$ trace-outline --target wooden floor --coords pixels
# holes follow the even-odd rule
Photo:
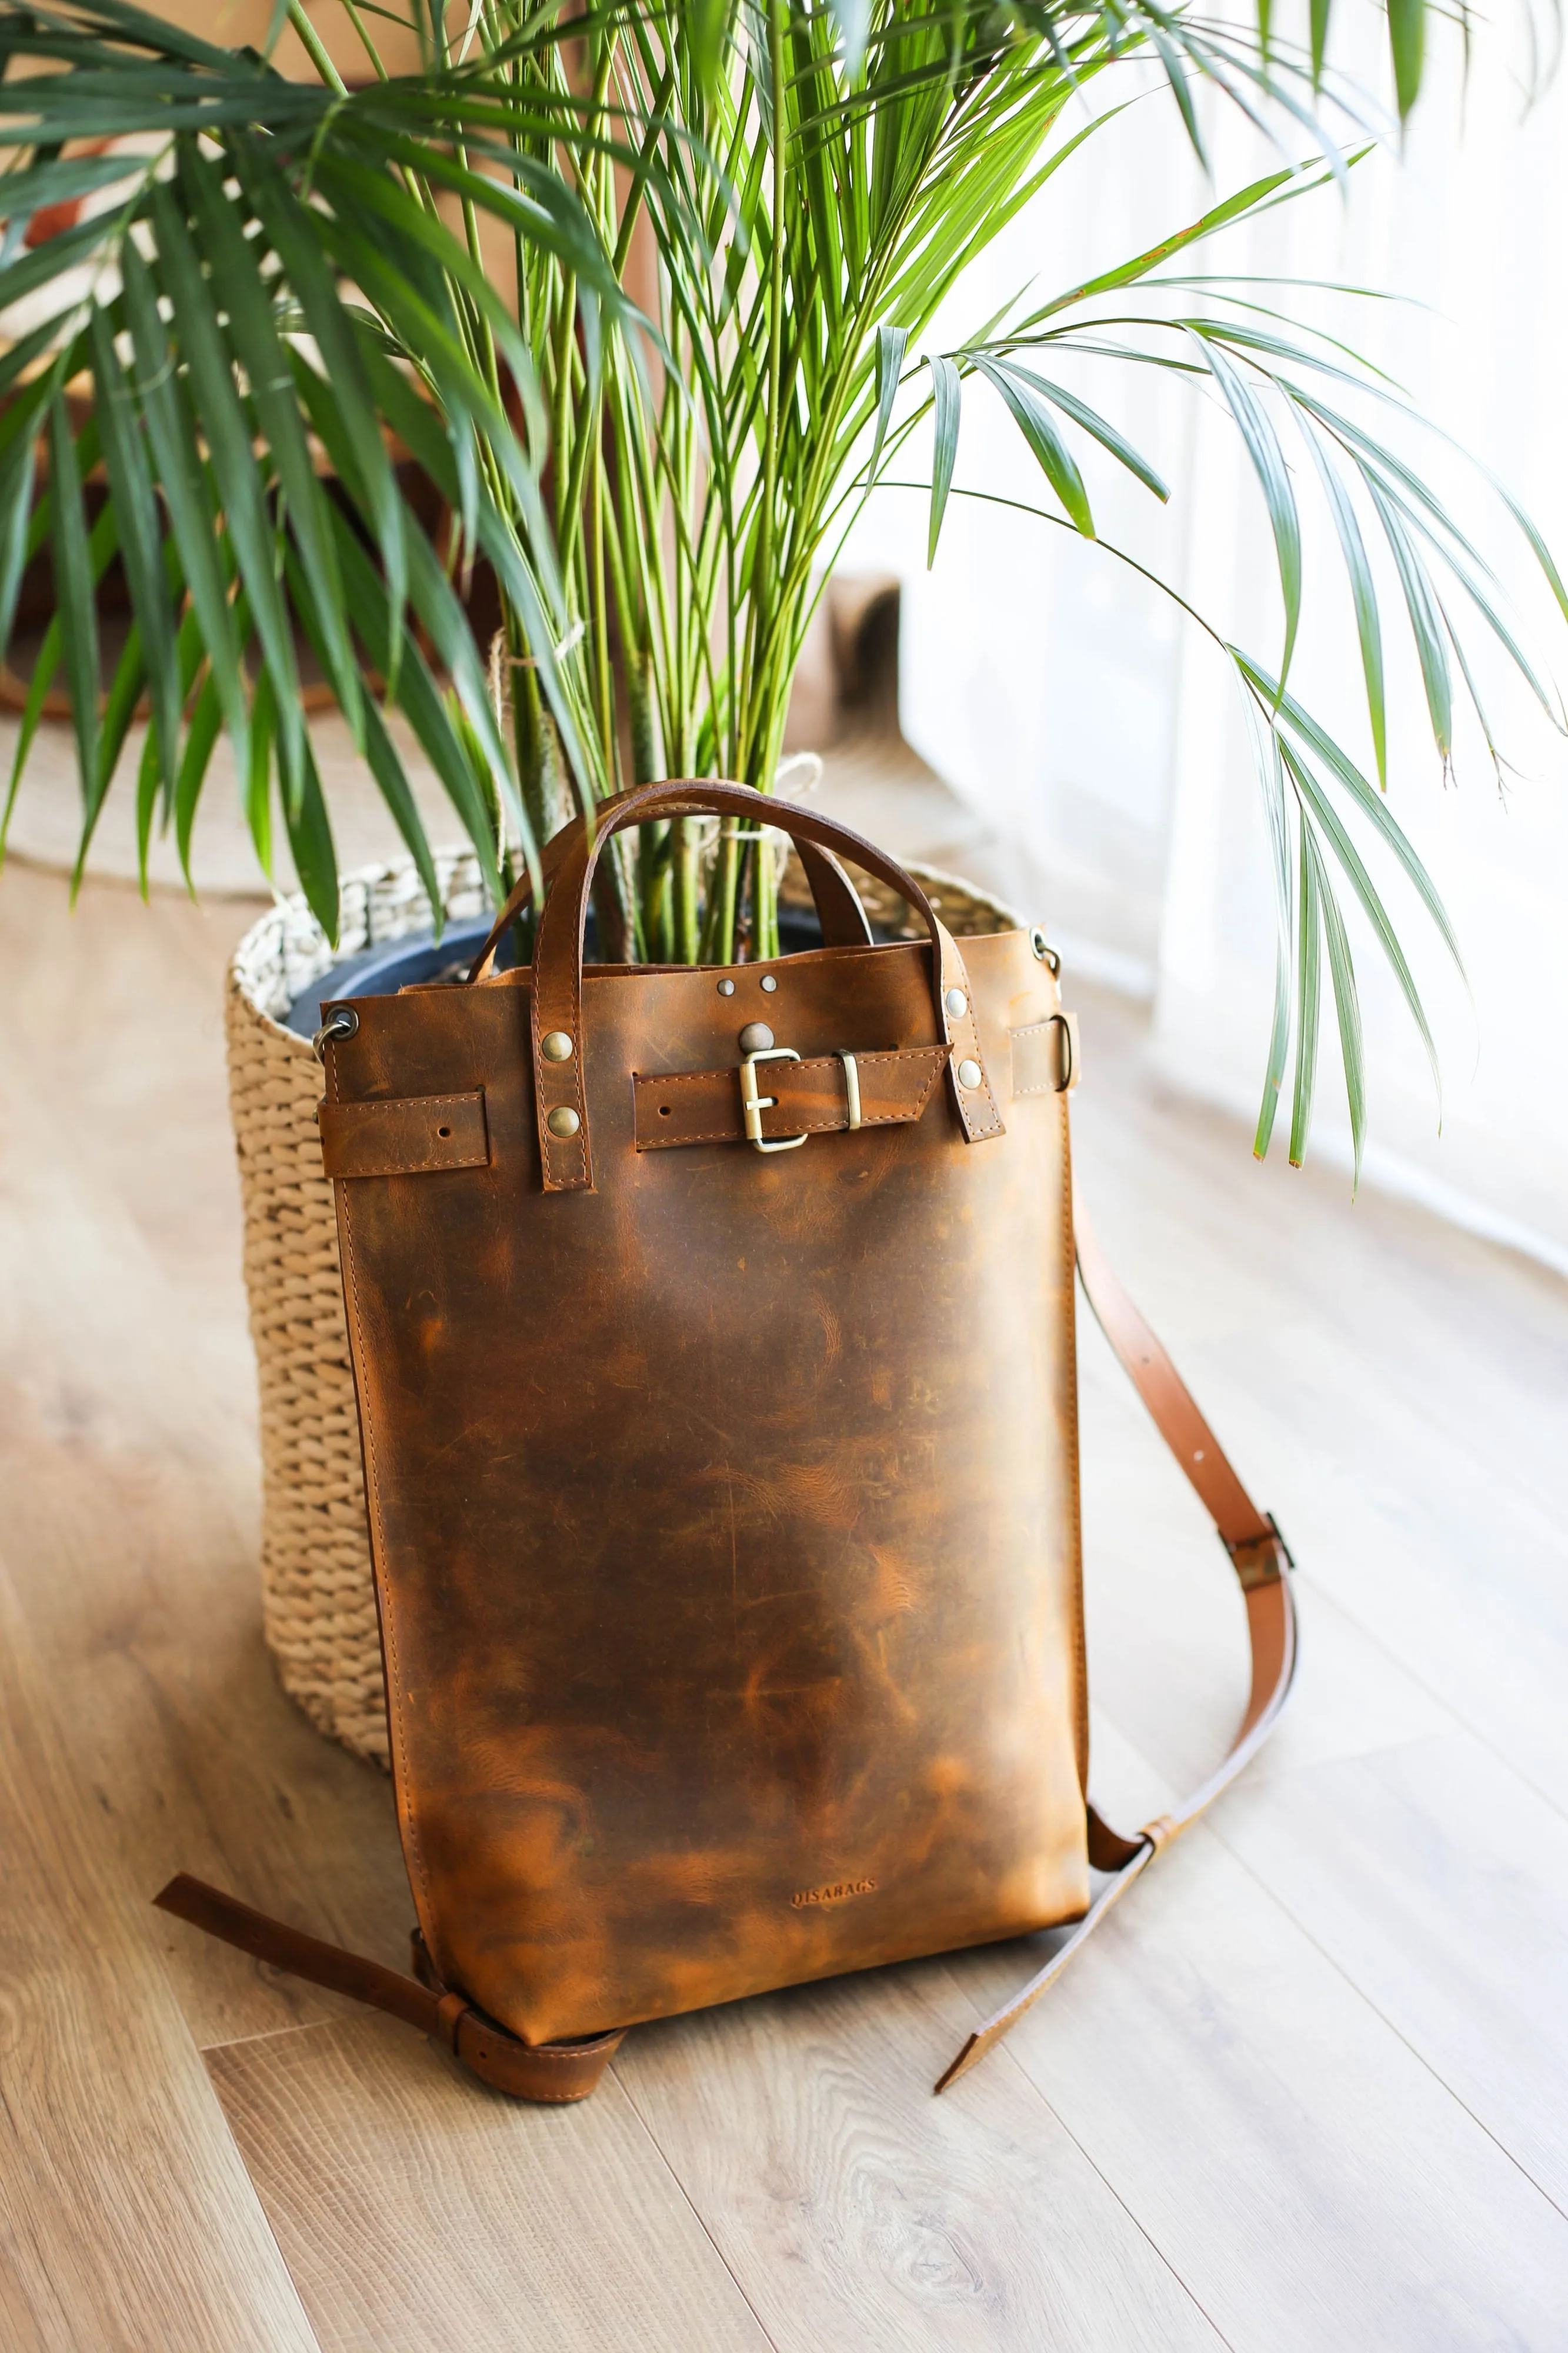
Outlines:
[[[1255,1169],[1240,1132],[1150,1087],[1131,1013],[1084,991],[1079,1159],[1105,1240],[1298,1555],[1305,1641],[1299,1698],[1263,1761],[1149,1875],[1011,2042],[940,2102],[929,2085],[980,2014],[1033,1966],[1027,1948],[996,1950],[782,1996],[634,2033],[596,2099],[566,2112],[513,2106],[482,2092],[411,2032],[274,1976],[152,1912],[146,1898],[179,1866],[398,1964],[410,1912],[385,1782],[319,1738],[278,1691],[259,1632],[255,1413],[222,1069],[219,977],[247,911],[90,885],[74,923],[57,877],[14,866],[0,888],[0,2335],[16,2353],[615,2348],[615,2351],[1129,2348],[1568,2348],[1568,1289],[1522,1262],[1325,1176]],[[1134,1821],[1221,1748],[1242,1690],[1241,1623],[1227,1569],[1097,1342],[1085,1336],[1086,1487],[1098,1790],[1111,1819]]]

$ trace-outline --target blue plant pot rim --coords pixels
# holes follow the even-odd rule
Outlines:
[[[490,917],[447,923],[438,943],[430,926],[372,946],[332,965],[291,1002],[282,1026],[309,1039],[321,1024],[321,1003],[349,997],[396,993],[401,988],[443,979],[458,980],[471,964],[489,932]],[[781,909],[781,942],[786,954],[821,945],[821,935],[814,913]],[[510,941],[504,944],[497,964],[504,967],[511,960]],[[586,949],[593,961],[593,920],[590,914]]]

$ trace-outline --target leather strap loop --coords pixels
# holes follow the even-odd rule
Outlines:
[[[932,943],[931,992],[939,1036],[952,1050],[950,1073],[953,1103],[969,1143],[1003,1134],[1004,1124],[986,1071],[963,958],[918,882],[900,865],[848,828],[731,782],[674,782],[644,787],[599,807],[592,836],[578,830],[561,861],[536,934],[531,1007],[537,1125],[544,1190],[591,1190],[594,1179],[587,1101],[584,1090],[581,1032],[584,940],[589,895],[596,863],[606,842],[624,827],[660,817],[702,813],[731,815],[773,826],[853,860],[903,897],[925,924]],[[574,1049],[565,1060],[552,1061],[542,1054],[542,1038],[556,1031],[571,1040]]]
[[[940,2094],[987,2053],[1041,1997],[1089,1936],[1154,1857],[1197,1818],[1243,1768],[1265,1739],[1285,1703],[1295,1672],[1298,1639],[1295,1606],[1289,1581],[1289,1554],[1272,1519],[1255,1506],[1164,1350],[1110,1269],[1075,1192],[1074,1217],[1079,1276],[1092,1311],[1178,1462],[1206,1507],[1229,1554],[1246,1600],[1251,1663],[1251,1687],[1240,1726],[1223,1763],[1173,1812],[1157,1817],[1131,1840],[1113,1831],[1089,1808],[1089,1858],[1094,1868],[1112,1873],[1083,1918],[1039,1971],[971,2037],[934,2087]]]

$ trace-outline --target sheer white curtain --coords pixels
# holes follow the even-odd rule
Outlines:
[[[954,498],[934,572],[924,570],[924,506],[917,493],[886,492],[858,529],[847,560],[892,567],[905,580],[904,731],[963,796],[1006,826],[1070,959],[1153,998],[1152,1050],[1169,1078],[1253,1116],[1261,1081],[1272,998],[1274,918],[1261,811],[1240,705],[1225,661],[1188,622],[1107,554],[1005,508]],[[1443,1067],[1443,1128],[1426,1054],[1365,925],[1352,913],[1370,1061],[1368,1181],[1394,1187],[1568,1270],[1568,749],[1500,662],[1482,653],[1476,672],[1494,733],[1514,765],[1500,793],[1479,729],[1460,729],[1456,781],[1442,781],[1393,577],[1383,579],[1391,667],[1389,799],[1447,899],[1468,963],[1470,992],[1457,979],[1408,890],[1377,863],[1434,1020]],[[1357,169],[1348,202],[1328,191],[1198,248],[1194,269],[1277,274],[1397,290],[1410,303],[1347,305],[1305,290],[1286,298],[1366,351],[1466,448],[1485,455],[1568,565],[1568,85],[1527,114],[1509,66],[1520,45],[1506,25],[1481,28],[1467,87],[1454,58],[1441,58],[1400,161],[1380,153]],[[1164,512],[1108,464],[1087,468],[1102,538],[1154,565],[1219,628],[1273,665],[1281,628],[1267,522],[1229,422],[1186,387],[1098,370],[1077,380],[1121,422],[1176,491]],[[1150,97],[1071,162],[969,283],[938,340],[959,341],[1028,278],[1053,291],[1131,253],[1212,202],[1165,100]],[[1349,601],[1302,452],[1294,474],[1308,522],[1306,578],[1316,617],[1304,634],[1292,686],[1371,765]],[[1531,580],[1531,560],[1472,475],[1431,440],[1414,448],[1537,625],[1532,640],[1568,679],[1568,633]],[[1052,503],[1010,423],[983,391],[968,396],[957,479],[965,489]],[[1278,161],[1244,124],[1213,111],[1215,188],[1227,194]],[[1349,1159],[1328,1000],[1313,1150]]]

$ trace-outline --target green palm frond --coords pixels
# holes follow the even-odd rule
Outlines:
[[[1083,373],[1162,369],[1220,404],[1251,463],[1279,573],[1285,630],[1271,663],[1217,635],[1255,719],[1283,940],[1259,1148],[1295,1042],[1292,1152],[1306,1140],[1326,951],[1358,1151],[1365,1120],[1361,1027],[1342,892],[1347,887],[1427,1034],[1426,1011],[1356,837],[1373,835],[1453,944],[1440,902],[1384,804],[1388,647],[1409,634],[1441,762],[1451,758],[1458,707],[1479,709],[1468,630],[1485,634],[1557,719],[1559,707],[1486,565],[1405,453],[1414,414],[1375,369],[1243,282],[1173,274],[1199,242],[1348,178],[1381,111],[1331,69],[1329,0],[1313,0],[1307,45],[1291,46],[1261,0],[1255,25],[1147,0],[479,0],[460,19],[407,0],[418,69],[389,73],[375,42],[389,12],[344,7],[339,63],[300,0],[280,0],[316,77],[289,80],[262,54],[217,48],[119,0],[0,6],[0,311],[16,329],[0,357],[0,647],[9,643],[25,566],[47,548],[61,606],[37,652],[6,813],[52,685],[63,676],[81,776],[83,857],[140,712],[148,717],[135,793],[143,871],[153,828],[171,827],[183,859],[216,745],[226,733],[258,857],[283,839],[322,923],[336,928],[331,826],[300,697],[302,655],[314,663],[426,881],[435,870],[399,744],[407,729],[500,892],[567,808],[657,774],[724,773],[772,786],[793,676],[826,568],[857,514],[930,421],[929,544],[936,556],[971,393],[1003,403],[1054,503],[1042,512],[1083,543],[1098,535],[1084,459],[1110,459],[1161,502],[1173,495]],[[1200,156],[1205,84],[1300,153],[1147,250],[942,351],[928,338],[971,263],[1128,104],[1126,71],[1162,81]],[[713,844],[684,820],[614,845],[601,915],[625,955],[686,960],[775,949],[773,860],[731,826]],[[1300,495],[1314,482],[1326,502],[1349,584],[1377,783],[1291,695],[1289,677],[1305,601]],[[1386,12],[1396,115],[1420,87],[1426,0]],[[105,689],[92,592],[118,557],[132,624]],[[477,566],[500,599],[499,639],[478,644],[466,599]],[[1538,532],[1502,493],[1549,586],[1554,619],[1568,618],[1568,593]],[[1380,603],[1379,576],[1396,582],[1398,621]]]

